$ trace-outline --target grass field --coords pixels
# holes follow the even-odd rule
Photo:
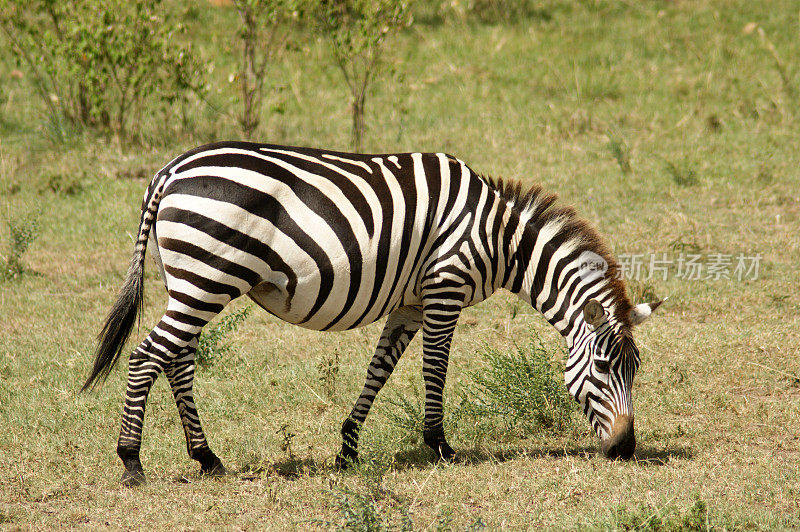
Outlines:
[[[382,83],[368,102],[367,148],[372,151],[448,151],[478,171],[545,185],[596,225],[617,254],[674,259],[667,276],[628,282],[634,298],[671,296],[653,319],[635,332],[643,361],[634,386],[638,446],[634,461],[612,463],[598,455],[596,439],[581,416],[565,434],[485,433],[459,422],[450,431],[451,443],[467,460],[456,464],[436,464],[422,443],[390,423],[400,397],[413,397],[421,387],[419,338],[412,343],[362,432],[363,466],[344,474],[332,468],[341,423],[358,394],[381,324],[345,333],[317,333],[284,324],[257,310],[230,337],[232,351],[196,376],[196,397],[210,444],[233,474],[219,479],[202,479],[186,454],[182,429],[165,379],[158,380],[149,398],[142,453],[149,484],[137,489],[123,489],[115,450],[125,378],[124,362],[97,393],[77,394],[91,364],[95,337],[127,270],[142,192],[152,174],[175,155],[208,140],[240,136],[230,117],[198,103],[189,131],[147,120],[140,124],[150,142],[124,148],[87,133],[56,130],[31,94],[27,78],[13,77],[11,57],[0,57],[0,254],[7,260],[11,226],[35,218],[39,235],[21,257],[27,271],[19,278],[0,281],[0,527],[35,529],[83,527],[121,529],[277,529],[336,528],[350,521],[416,529],[647,529],[775,530],[800,528],[800,104],[800,5],[794,1],[749,2],[589,0],[577,3],[548,1],[530,17],[508,24],[421,17],[396,39],[390,52],[404,83]],[[258,137],[265,141],[345,149],[350,136],[346,89],[321,40],[308,39],[277,66],[273,75],[279,86]],[[448,383],[451,398],[484,363],[478,353],[487,345],[506,351],[535,333],[558,355],[561,339],[537,313],[506,293],[465,312],[454,339]],[[233,13],[210,7],[188,17],[189,34],[212,73],[212,100],[223,109],[231,96]],[[680,253],[734,257],[729,279],[682,279],[675,270]],[[149,259],[140,339],[162,314],[167,297]],[[758,274],[736,279],[737,255],[760,256]],[[236,301],[226,312],[241,309],[247,301]]]

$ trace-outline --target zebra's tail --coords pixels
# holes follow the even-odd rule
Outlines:
[[[163,190],[163,178],[161,183],[155,187],[142,214],[135,248],[125,281],[98,337],[98,345],[92,370],[81,390],[82,392],[105,381],[118,360],[122,350],[131,333],[143,304],[143,281],[145,254],[149,234],[158,209]]]

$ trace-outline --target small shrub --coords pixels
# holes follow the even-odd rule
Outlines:
[[[383,508],[376,506],[376,500],[371,496],[346,488],[335,488],[334,498],[342,518],[338,523],[323,523],[336,530],[346,531],[373,532],[407,531],[425,529],[443,532],[454,530],[452,523],[452,508],[446,508],[440,511],[435,522],[431,523],[426,527],[422,527],[412,521],[408,502],[395,496],[396,505]],[[465,530],[478,531],[486,529],[486,525],[479,515]]]
[[[340,356],[337,350],[331,354],[325,355],[317,362],[316,367],[319,373],[319,380],[322,386],[324,393],[328,399],[332,399],[335,395],[337,379],[340,369]]]
[[[237,64],[242,110],[236,118],[246,137],[250,139],[260,122],[260,114],[265,92],[265,84],[269,78],[267,71],[270,64],[274,62],[287,44],[291,27],[290,23],[297,23],[302,5],[300,0],[232,0],[239,14],[240,26],[236,36],[241,42],[241,64]]]
[[[289,430],[288,425],[285,424],[280,427],[280,429],[276,432],[281,435],[282,440],[280,446],[281,450],[286,456],[290,460],[295,460],[296,458],[295,454],[292,447],[293,438],[297,435]]]
[[[694,222],[690,222],[690,227],[679,235],[668,244],[669,249],[677,253],[700,254],[704,248],[700,242],[698,228]]]
[[[475,532],[482,531],[487,529],[487,525],[479,514],[469,525],[466,530],[470,532]]]
[[[340,530],[363,531],[381,531],[389,529],[379,515],[372,500],[365,495],[348,490],[341,490],[336,496],[337,503],[342,514],[342,522],[337,528]]]
[[[39,235],[39,225],[36,217],[27,217],[15,219],[6,219],[6,223],[10,237],[7,247],[7,251],[5,255],[0,255],[0,280],[10,280],[19,278],[25,273],[26,268],[22,260],[22,256],[28,249],[31,244]]]
[[[20,193],[22,189],[22,185],[16,181],[10,181],[5,188],[5,192],[8,196],[12,196]]]
[[[712,113],[706,117],[706,126],[709,131],[713,133],[719,133],[723,128],[723,121],[716,113]]]
[[[86,177],[82,172],[80,175],[67,175],[59,173],[53,173],[46,177],[44,181],[39,188],[39,193],[51,192],[61,196],[76,196],[84,191],[83,179]]]
[[[217,324],[209,327],[201,334],[195,356],[195,362],[198,368],[206,368],[211,366],[215,362],[230,351],[231,347],[230,343],[223,343],[224,338],[229,334],[235,331],[249,315],[252,309],[250,305],[222,317]]]
[[[775,173],[773,169],[768,164],[761,163],[757,172],[755,176],[755,180],[757,184],[764,186],[771,185],[775,183]]]
[[[388,420],[390,424],[399,430],[403,440],[412,444],[416,444],[421,441],[424,425],[424,407],[425,403],[424,392],[416,386],[411,394],[385,394],[381,399],[390,406],[379,410],[379,414]],[[463,398],[451,405],[447,400],[449,394],[445,392],[444,419],[443,423],[446,435],[457,429],[458,424],[465,414],[463,407],[464,402]],[[458,390],[450,395],[460,399],[461,394]]]
[[[9,524],[14,522],[15,518],[14,514],[9,511],[4,510],[0,510],[0,524]]]
[[[628,280],[627,282],[628,290],[631,300],[638,303],[641,302],[655,302],[660,300],[661,298],[657,295],[655,286],[649,281]]]
[[[400,506],[399,517],[394,517],[388,512],[381,512],[376,506],[372,498],[368,496],[346,488],[341,488],[336,491],[334,495],[342,517],[339,523],[333,524],[335,529],[343,531],[364,532],[410,531],[415,529],[409,514],[407,505]]]
[[[482,370],[470,374],[472,382],[464,387],[462,406],[465,415],[476,417],[490,416],[499,417],[508,428],[514,428],[521,422],[526,430],[562,432],[569,427],[572,414],[576,408],[553,364],[552,351],[546,347],[536,334],[528,345],[506,353],[487,346],[480,355],[488,365]]]
[[[394,465],[395,461],[393,456],[387,449],[381,448],[381,443],[365,446],[367,451],[361,459],[356,462],[353,472],[359,477],[362,483],[371,497],[376,500],[385,497],[389,492],[384,486],[384,478]]]
[[[389,408],[380,410],[381,415],[385,417],[391,424],[400,430],[404,438],[416,443],[422,434],[424,419],[424,400],[418,390],[411,396],[400,394],[384,395],[383,401],[389,404]]]

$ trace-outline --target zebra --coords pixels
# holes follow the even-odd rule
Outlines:
[[[344,469],[358,459],[358,436],[372,405],[412,338],[422,328],[422,371],[425,392],[423,440],[440,460],[452,460],[455,454],[443,431],[443,395],[452,336],[462,309],[479,303],[503,287],[533,306],[562,334],[569,349],[564,381],[599,438],[602,453],[609,458],[631,458],[636,445],[631,388],[641,358],[631,333],[661,303],[633,305],[629,300],[619,266],[596,231],[570,207],[557,204],[557,196],[536,185],[525,191],[519,182],[481,176],[456,157],[442,153],[361,154],[243,142],[223,142],[202,146],[180,155],[155,174],[144,194],[134,253],[124,283],[100,333],[93,367],[82,391],[104,382],[119,358],[143,304],[143,273],[147,243],[170,298],[162,318],[131,354],[117,453],[125,468],[122,480],[127,486],[145,482],[140,450],[146,399],[154,380],[163,371],[171,387],[184,430],[189,457],[199,462],[202,474],[224,474],[227,470],[207,442],[193,398],[194,356],[201,330],[233,300],[244,294],[279,319],[313,330],[336,331],[352,329],[387,318],[368,369],[363,389],[341,428],[342,445],[334,464]]]

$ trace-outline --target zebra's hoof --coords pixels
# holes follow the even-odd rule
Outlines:
[[[438,448],[435,448],[434,450],[438,456],[439,460],[449,462],[453,462],[455,458],[455,452],[449,445],[446,441],[439,442]]]
[[[131,487],[129,488],[140,486],[146,484],[146,479],[142,469],[135,470],[126,470],[123,474],[121,478],[121,483],[126,487]]]
[[[206,476],[217,477],[223,476],[227,474],[227,470],[223,465],[221,461],[209,448],[206,447],[201,449],[193,451],[190,451],[190,457],[199,462],[201,467],[201,474]]]
[[[358,463],[358,453],[349,453],[345,454],[340,452],[335,458],[335,468],[342,471],[348,470]]]
[[[228,475],[227,469],[221,463],[209,470],[201,470],[201,472],[204,476],[213,477],[222,477]]]
[[[216,460],[212,463],[204,467],[201,467],[201,474],[211,477],[220,477],[225,476],[228,474],[227,470],[222,463],[220,459],[215,457]]]
[[[424,441],[434,452],[439,460],[450,462],[455,458],[455,451],[450,446],[444,437],[444,432],[440,430],[426,431],[423,436]]]

